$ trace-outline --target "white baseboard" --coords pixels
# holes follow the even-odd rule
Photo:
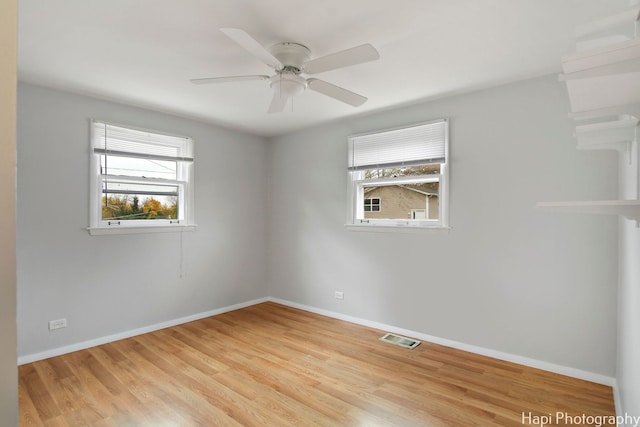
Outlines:
[[[36,353],[26,355],[18,357],[18,365],[21,365],[85,349],[147,333],[193,321],[258,304],[264,302],[268,301],[268,298],[261,298],[255,300],[224,307],[156,324],[94,339],[81,342]]]
[[[607,376],[547,362],[455,341],[372,321],[272,297],[265,297],[188,316],[140,328],[81,342],[36,353],[26,355],[18,357],[18,365],[29,363],[96,346],[197,320],[269,301],[348,322],[399,334],[442,345],[490,357],[515,363],[560,374],[601,384],[613,387],[616,406],[616,411],[620,410],[615,378]]]
[[[612,385],[615,410],[616,415],[621,416],[623,416],[627,413],[623,412],[621,396],[620,397],[617,381],[616,379],[615,382],[613,386]],[[622,427],[624,426],[619,426]]]
[[[526,357],[463,343],[397,327],[342,314],[277,298],[270,297],[266,300],[299,309],[369,327],[399,334],[429,342],[446,346],[526,366],[596,383],[611,386],[616,391],[616,382],[615,378],[570,367],[555,364]]]

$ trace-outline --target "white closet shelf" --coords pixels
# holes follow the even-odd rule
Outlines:
[[[640,39],[635,38],[597,47],[589,50],[568,55],[562,58],[562,66],[564,73],[559,76],[560,80],[565,82],[567,86],[571,108],[575,118],[603,117],[610,114],[615,110],[616,115],[629,114],[640,118]],[[602,21],[593,28],[605,27],[609,23],[616,23],[627,19],[632,23],[637,24],[637,19],[640,14],[640,7],[635,7],[628,12],[622,14],[614,19]]]
[[[637,131],[638,121],[637,117],[626,115],[621,116],[614,120],[577,126],[574,135],[578,141],[577,148],[582,149],[614,149],[623,152],[629,152],[631,142],[635,140]]]
[[[577,38],[592,37],[605,33],[618,31],[622,28],[632,27],[634,22],[637,22],[640,18],[640,6],[636,5],[624,11],[579,25],[576,28],[575,34]]]
[[[594,78],[629,73],[640,72],[640,57],[619,62],[613,63],[569,73],[561,74],[559,76],[559,81],[563,81],[567,82],[576,80]]]
[[[571,54],[562,58],[562,67],[566,76],[570,76],[571,73],[584,72],[584,71],[614,64],[623,64],[640,58],[640,39],[634,39],[593,49],[588,51]]]
[[[577,120],[593,119],[626,115],[638,118],[640,118],[640,103],[635,103],[633,104],[629,104],[595,109],[569,113],[569,118]]]
[[[633,129],[638,123],[638,118],[628,115],[618,116],[617,120],[613,120],[594,123],[576,126],[576,134],[587,134],[612,131],[622,129]]]
[[[557,212],[580,213],[587,214],[598,214],[621,215],[628,219],[636,221],[640,221],[640,200],[603,200],[599,201],[572,201],[550,202],[538,202],[536,208]]]
[[[594,116],[594,112],[617,110],[618,115],[628,114],[637,117],[638,112],[635,108],[640,104],[640,70],[636,72],[607,75],[596,78],[579,79],[566,81],[570,104],[572,112]],[[634,108],[634,112],[626,109],[620,107]]]

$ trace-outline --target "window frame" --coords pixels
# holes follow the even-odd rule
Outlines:
[[[390,231],[449,230],[449,164],[450,160],[449,151],[449,121],[445,118],[428,121],[348,136],[349,151],[351,150],[353,138],[412,128],[432,124],[443,123],[444,129],[444,163],[426,161],[422,163],[412,163],[411,166],[434,164],[440,164],[440,174],[434,174],[364,179],[365,170],[351,170],[347,169],[348,181],[347,223],[345,225],[349,230],[366,231]],[[439,212],[438,219],[396,219],[364,218],[364,188],[422,183],[439,182]]]
[[[90,125],[91,130],[90,145],[90,194],[89,225],[87,229],[90,235],[148,233],[190,231],[194,230],[196,226],[194,219],[194,182],[193,139],[185,136],[170,134],[165,132],[98,120],[91,120]],[[136,132],[144,132],[156,137],[175,139],[176,143],[164,141],[160,142],[149,140],[153,145],[177,147],[180,153],[191,153],[191,159],[182,158],[177,160],[176,179],[156,178],[150,178],[122,175],[102,175],[101,170],[101,158],[103,154],[96,149],[95,138],[101,138],[96,133],[97,126],[112,126]],[[132,220],[111,220],[102,218],[103,186],[105,182],[132,184],[143,184],[165,186],[175,186],[178,190],[178,218],[174,219]],[[128,156],[122,155],[126,158],[136,158],[136,155]]]

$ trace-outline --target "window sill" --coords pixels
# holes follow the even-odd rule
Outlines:
[[[365,232],[400,233],[449,233],[452,227],[444,226],[419,226],[397,225],[387,225],[357,224],[345,224],[345,228],[350,231]]]
[[[88,227],[87,229],[90,235],[105,235],[128,234],[164,233],[171,232],[175,232],[194,231],[197,225],[193,224],[194,225],[182,225],[160,226],[131,226],[105,227]]]

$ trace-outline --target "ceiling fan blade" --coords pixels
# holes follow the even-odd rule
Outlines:
[[[223,77],[207,78],[191,79],[190,82],[199,85],[204,84],[219,83],[236,82],[243,81],[264,80],[268,80],[270,76],[264,75],[246,75],[244,76],[227,76]]]
[[[348,49],[321,57],[312,60],[306,63],[304,67],[305,71],[309,74],[315,74],[335,69],[359,64],[376,60],[380,58],[378,51],[371,44],[364,44],[359,46]]]
[[[365,97],[340,87],[334,85],[325,81],[313,78],[307,79],[308,87],[310,89],[348,104],[356,107],[365,103],[369,99]]]
[[[275,69],[279,69],[283,68],[283,64],[251,36],[243,30],[234,28],[221,28],[220,30],[232,40],[255,56],[267,65]]]
[[[268,113],[278,113],[283,111],[289,98],[287,95],[282,96],[278,91],[274,91],[274,94],[271,101],[268,111]]]

